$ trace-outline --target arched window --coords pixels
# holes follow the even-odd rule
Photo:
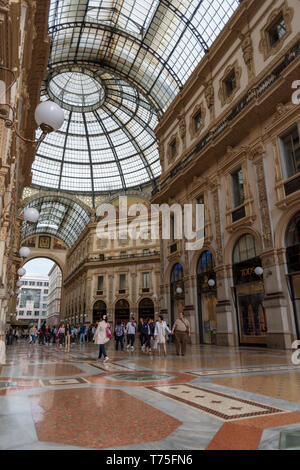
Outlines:
[[[209,251],[204,251],[199,258],[197,266],[197,274],[201,274],[210,272],[214,270],[214,261],[212,253]]]
[[[171,274],[171,283],[177,282],[183,279],[183,269],[181,264],[180,263],[176,263],[173,268]]]
[[[290,222],[287,228],[285,238],[285,244],[287,248],[290,247],[300,244],[300,212],[298,212],[293,218]]]
[[[250,234],[246,234],[241,236],[235,245],[233,250],[233,254],[232,258],[233,260],[233,264],[237,264],[257,257],[258,255],[258,249],[257,242],[254,236]]]

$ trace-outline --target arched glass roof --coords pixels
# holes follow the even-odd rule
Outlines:
[[[51,0],[49,16],[49,32],[51,43],[47,77],[42,88],[42,100],[52,99],[65,108],[65,120],[63,128],[47,137],[39,146],[33,168],[33,185],[66,191],[92,193],[135,187],[156,179],[160,173],[158,150],[153,130],[159,120],[239,4],[238,0]]]
[[[34,224],[29,224],[24,221],[22,227],[22,240],[36,234],[44,233],[56,236],[66,244],[69,249],[72,246],[79,236],[90,220],[89,214],[76,202],[68,198],[52,196],[42,196],[30,202],[26,207],[34,207],[39,211],[40,215],[38,222]]]

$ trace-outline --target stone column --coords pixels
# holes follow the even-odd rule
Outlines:
[[[131,297],[130,307],[130,314],[133,314],[136,319],[138,311],[137,300],[137,294],[138,290],[137,281],[137,274],[135,273],[130,273],[131,279],[131,296],[129,291],[129,300]]]
[[[262,265],[264,272],[263,276],[265,293],[264,304],[267,326],[267,347],[271,348],[286,349],[290,349],[294,338],[293,332],[290,331],[290,324],[288,316],[288,300],[286,297],[287,288],[284,289],[282,284],[280,268],[275,250],[271,250],[261,255]]]
[[[273,237],[268,196],[268,192],[267,181],[265,176],[264,163],[263,159],[265,154],[265,150],[262,144],[254,148],[250,156],[256,169],[256,175],[261,224],[261,230],[263,238],[263,243],[264,251],[261,255],[262,265],[264,272],[263,276],[265,293],[264,303],[267,325],[267,346],[271,348],[278,348],[283,349],[290,348],[293,340],[293,335],[290,330],[288,314],[288,300],[285,294],[287,290],[282,284],[281,272],[276,251],[274,250]]]
[[[86,280],[86,312],[82,312],[86,314],[86,318],[85,316],[86,321],[92,322],[93,306],[93,301],[92,282],[92,278],[90,277],[89,276]]]
[[[216,280],[217,296],[218,302],[216,306],[217,329],[216,334],[216,339],[217,345],[224,346],[238,346],[238,335],[236,319],[236,311],[232,296],[231,286],[233,285],[230,267],[226,270],[224,266],[219,267],[215,268],[216,276]]]

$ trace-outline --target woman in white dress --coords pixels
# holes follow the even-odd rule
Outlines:
[[[163,319],[161,315],[160,315],[157,320],[155,326],[154,336],[156,341],[157,341],[158,350],[158,354],[160,354],[160,346],[162,343],[164,350],[164,354],[166,355],[167,354],[166,349],[166,337],[168,332],[169,334],[171,330],[168,327],[166,323]]]

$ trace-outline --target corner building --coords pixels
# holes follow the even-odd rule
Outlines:
[[[242,3],[199,64],[156,127],[162,171],[159,188],[152,193],[152,204],[205,204],[204,244],[201,250],[191,251],[186,249],[187,240],[162,240],[160,249],[161,287],[161,310],[173,320],[179,309],[183,308],[198,342],[230,346],[247,345],[258,345],[270,348],[290,348],[294,340],[299,339],[300,311],[300,237],[300,115],[295,93],[297,87],[294,83],[300,76],[300,43],[299,24],[300,6],[296,0],[258,2],[254,0]],[[212,287],[207,283],[210,279],[216,281]]]

